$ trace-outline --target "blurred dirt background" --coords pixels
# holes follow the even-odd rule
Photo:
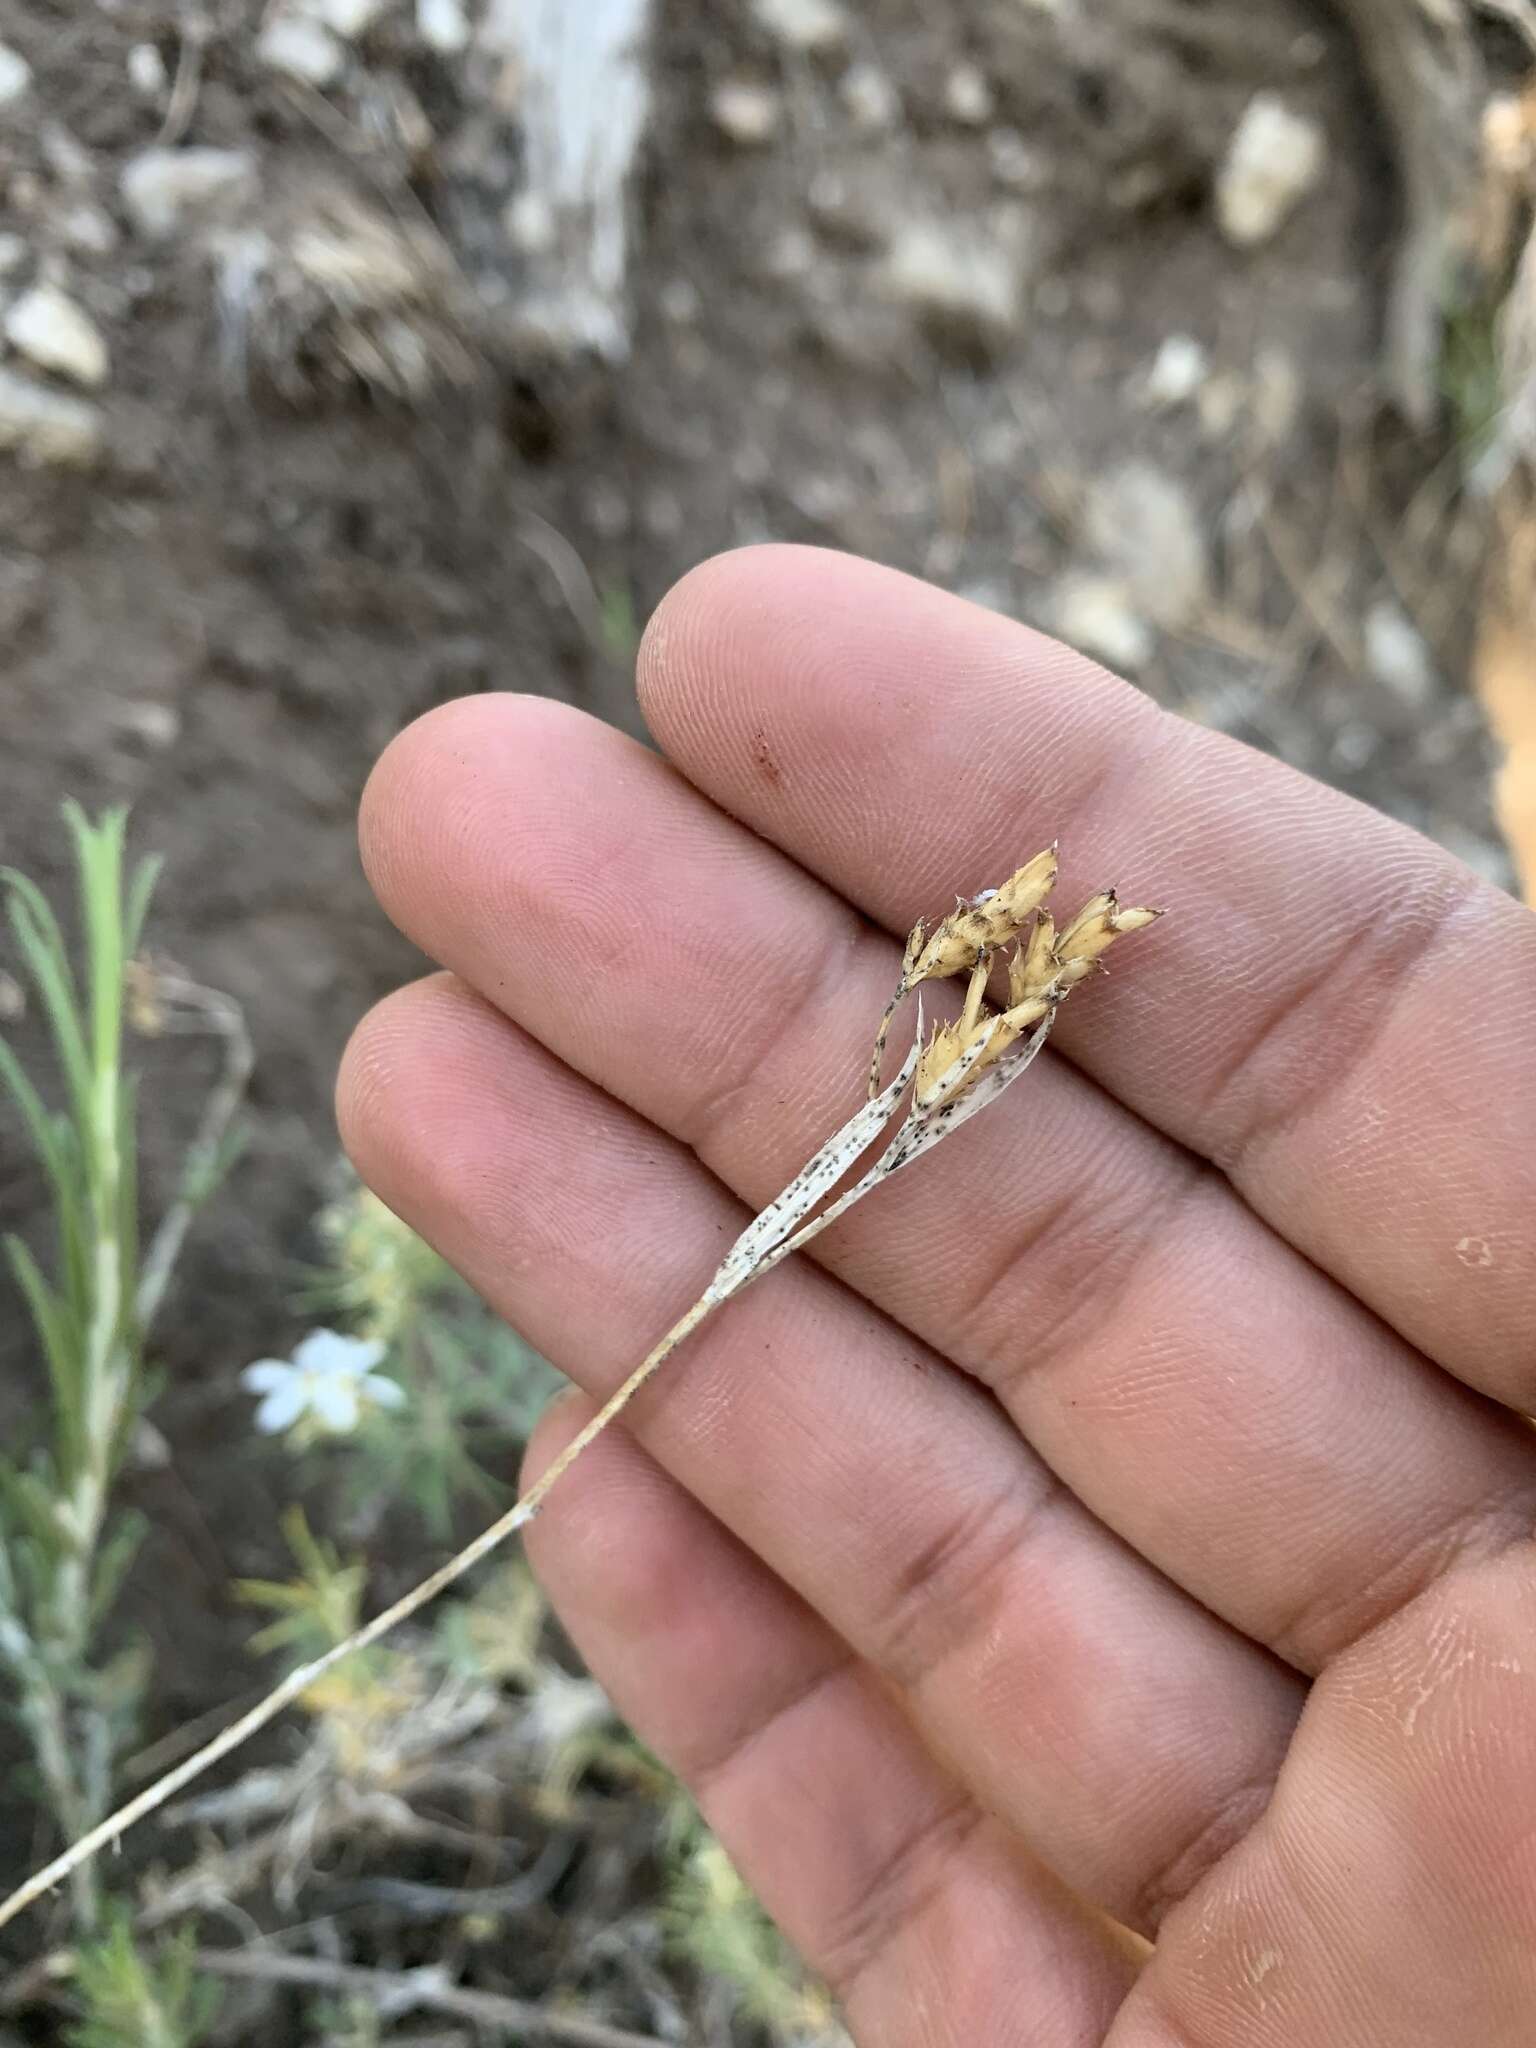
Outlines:
[[[715,549],[776,536],[860,550],[1071,638],[1190,716],[1234,732],[1430,833],[1504,887],[1516,876],[1492,797],[1498,754],[1474,681],[1496,530],[1522,530],[1496,316],[1518,252],[1530,159],[1519,93],[1533,21],[1513,0],[1477,13],[1405,0],[623,0],[0,0],[0,859],[64,886],[60,797],[132,800],[136,843],[167,854],[154,946],[245,1006],[257,1052],[248,1154],[200,1228],[162,1338],[177,1483],[147,1478],[159,1530],[140,1569],[168,1723],[228,1692],[228,1644],[209,1589],[272,1560],[271,1501],[229,1448],[250,1426],[233,1374],[295,1333],[294,1289],[334,1157],[330,1079],[351,1022],[416,963],[371,906],[353,851],[354,804],[371,759],[406,720],[453,694],[509,687],[551,692],[637,730],[630,671],[639,625],[674,578]],[[151,1048],[149,1185],[162,1193],[216,1054]],[[0,1337],[0,1411],[15,1416],[33,1365],[11,1302]],[[37,1185],[7,1126],[0,1134],[0,1213],[25,1226]],[[1520,634],[1501,657],[1511,736],[1527,671]],[[9,976],[0,1011],[23,1051],[38,1042]]]

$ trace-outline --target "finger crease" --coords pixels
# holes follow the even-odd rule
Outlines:
[[[1254,1158],[1299,1124],[1323,1095],[1335,1101],[1350,1078],[1370,1061],[1411,984],[1433,969],[1438,950],[1463,910],[1482,892],[1479,878],[1470,874],[1463,880],[1423,888],[1396,912],[1374,911],[1363,927],[1352,925],[1320,965],[1303,975],[1225,1063],[1215,1089],[1202,1107],[1202,1117],[1215,1135],[1207,1148],[1228,1179],[1242,1186]],[[1310,1046],[1326,1035],[1329,1051],[1326,1061],[1308,1056],[1285,1086],[1265,1085],[1259,1071],[1294,1034]],[[1222,1137],[1240,1092],[1251,1098],[1251,1106]],[[1335,1002],[1324,999],[1335,982],[1343,992]]]

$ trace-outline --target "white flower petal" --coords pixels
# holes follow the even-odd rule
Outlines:
[[[377,1406],[391,1411],[400,1409],[407,1403],[405,1389],[390,1377],[369,1371],[359,1383],[359,1391]]]
[[[245,1368],[240,1375],[240,1384],[252,1393],[268,1393],[294,1376],[294,1368],[291,1362],[277,1359],[263,1359],[255,1362]]]
[[[309,1382],[309,1405],[313,1413],[335,1434],[348,1434],[356,1428],[360,1415],[360,1403],[356,1384],[350,1378],[331,1375],[314,1375]]]
[[[294,1363],[305,1371],[328,1377],[359,1378],[378,1364],[384,1355],[385,1345],[375,1341],[359,1339],[324,1328],[309,1332],[295,1348]]]
[[[255,1416],[256,1428],[263,1433],[275,1435],[285,1433],[301,1416],[308,1405],[308,1391],[302,1377],[291,1372],[282,1383],[274,1387],[261,1402]]]

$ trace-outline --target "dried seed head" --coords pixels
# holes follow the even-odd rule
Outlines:
[[[1049,894],[1057,874],[1057,854],[1052,847],[1028,862],[997,889],[972,902],[961,904],[953,914],[942,921],[924,943],[921,926],[916,927],[909,940],[902,989],[909,990],[923,981],[944,978],[973,969],[984,955],[1016,938]]]
[[[1120,907],[1114,890],[1094,896],[1061,932],[1054,948],[1061,964],[1097,960],[1115,938],[1145,928],[1161,913],[1146,909]]]
[[[1003,1021],[1015,1039],[1041,1021],[1055,1008],[1058,999],[1053,991],[1028,997],[1004,1013]]]
[[[968,972],[970,979],[961,1015],[954,1025],[937,1027],[919,1055],[913,1101],[920,1118],[956,1099],[978,1076],[994,1066],[1022,1036],[1046,1019],[1070,990],[1095,972],[1100,958],[1115,938],[1148,926],[1160,913],[1144,909],[1122,909],[1113,890],[1094,895],[1060,931],[1042,906],[1057,877],[1057,855],[1054,846],[1029,861],[997,889],[983,891],[927,932],[922,921],[913,928],[905,948],[901,982],[882,1020],[870,1069],[869,1094],[876,1094],[887,1029],[898,1002],[922,982]],[[1017,940],[1009,966],[1009,1007],[1000,1014],[987,1010],[984,994],[996,951]]]
[[[919,1059],[914,1085],[913,1104],[916,1113],[927,1114],[957,1097],[992,1053],[992,1043],[1004,1021],[994,1012],[967,1028],[963,1021],[935,1028]]]
[[[966,1009],[955,1024],[936,1028],[919,1059],[913,1097],[914,1110],[923,1116],[955,1099],[1009,1051],[1025,1033],[1043,1020],[1056,1006],[1056,997],[1049,995],[1034,996],[1002,1013],[974,1011],[968,994]],[[972,989],[985,982],[985,962],[977,970]]]
[[[1015,1006],[1042,995],[1050,988],[1059,969],[1055,953],[1055,925],[1049,913],[1041,912],[1026,944],[1022,944],[1009,963],[1010,1003]]]

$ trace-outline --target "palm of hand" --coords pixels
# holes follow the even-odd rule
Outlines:
[[[531,1547],[569,1627],[621,1708],[682,1773],[769,1909],[840,1994],[862,2047],[1514,2048],[1536,2027],[1536,1444],[1516,1411],[1536,1406],[1536,1100],[1528,1035],[1536,1008],[1536,921],[1422,840],[1222,738],[1182,726],[1038,636],[881,570],[809,551],[765,549],[711,563],[668,598],[641,653],[642,696],[672,767],[586,717],[532,698],[473,699],[429,716],[390,748],[365,800],[364,850],[385,908],[448,971],[390,998],[359,1030],[340,1084],[344,1130],[365,1177],[586,1390],[549,1418],[530,1457],[545,1464],[684,1302],[726,1240],[848,1113],[909,924],[1061,831],[1069,897],[1112,877],[1178,913],[1078,1004],[1027,1084],[718,1318],[552,1500]],[[1105,1916],[1156,1942],[1150,1961]]]

